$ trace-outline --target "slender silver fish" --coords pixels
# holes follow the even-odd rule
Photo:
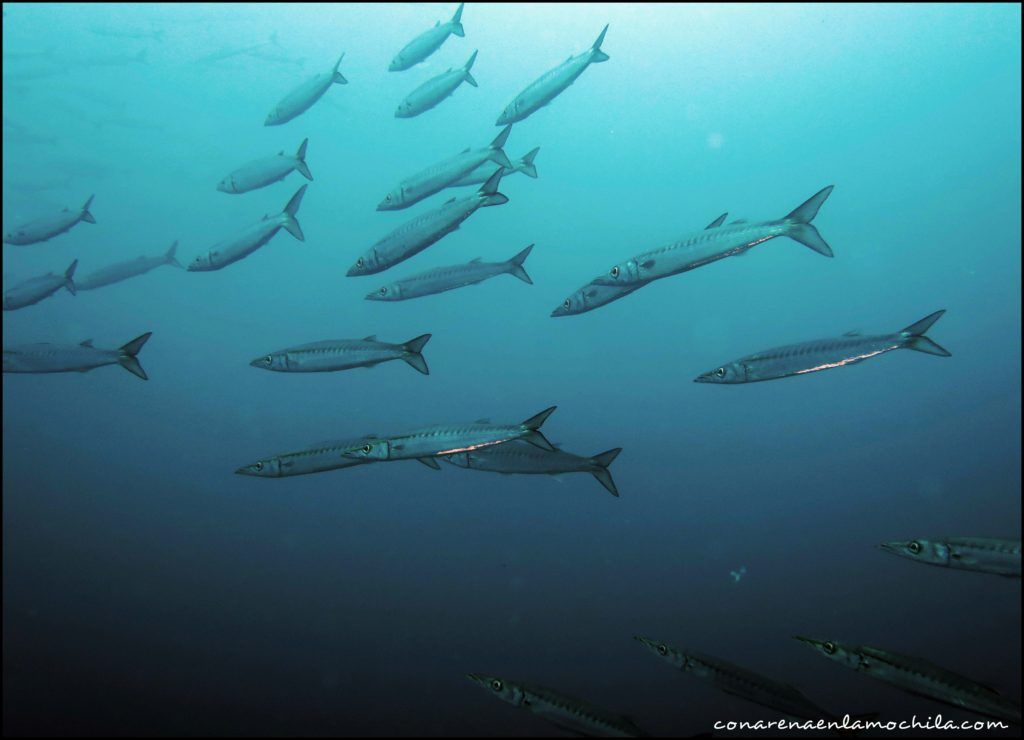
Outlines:
[[[77,290],[73,277],[78,264],[76,258],[62,275],[52,273],[27,279],[13,286],[3,293],[3,311],[16,310],[37,303],[53,294],[62,288],[66,288],[74,296]]]
[[[370,441],[345,453],[349,457],[359,459],[366,458],[374,460],[425,459],[469,451],[514,440],[521,439],[549,451],[555,450],[539,430],[545,421],[557,407],[552,406],[519,424],[495,425],[485,418],[469,424],[438,425]]]
[[[582,736],[613,737],[650,737],[630,717],[602,709],[580,699],[540,686],[516,682],[476,673],[468,673],[468,677],[493,696],[532,713],[561,729]]]
[[[343,52],[331,71],[314,76],[294,89],[279,102],[266,117],[264,126],[281,125],[295,118],[307,110],[320,99],[333,84],[347,84],[347,79],[337,70],[344,56]]]
[[[388,301],[400,301],[439,293],[479,283],[490,278],[503,274],[510,274],[531,285],[532,281],[522,265],[534,246],[532,244],[505,262],[483,263],[477,258],[465,264],[436,268],[417,274],[382,287],[366,295],[365,300]]]
[[[849,332],[841,337],[817,340],[774,348],[741,358],[698,376],[694,382],[722,384],[740,384],[781,378],[851,365],[893,350],[907,349],[948,358],[952,354],[923,334],[944,314],[946,310],[939,310],[895,333],[879,335],[862,335],[858,332]]]
[[[234,194],[239,194],[263,187],[283,179],[293,171],[297,171],[308,180],[314,180],[305,161],[308,138],[302,141],[295,155],[286,155],[283,150],[276,155],[255,160],[235,170],[221,180],[217,187],[218,191]]]
[[[988,573],[1017,578],[1021,578],[1021,539],[1005,539],[974,537],[946,537],[931,539],[920,538],[910,541],[894,541],[881,544],[880,549],[919,562],[948,568]]]
[[[471,57],[463,67],[454,69],[450,68],[445,72],[430,79],[418,87],[403,100],[397,108],[394,115],[398,118],[409,118],[414,117],[436,106],[452,94],[464,81],[474,87],[479,86],[470,72],[478,52],[474,51]]]
[[[429,375],[429,370],[422,353],[423,348],[432,335],[427,333],[401,344],[395,344],[377,341],[375,334],[360,340],[349,339],[320,341],[276,351],[251,361],[250,365],[257,368],[280,372],[326,372],[373,366],[388,361],[401,359],[422,374]]]
[[[817,652],[847,667],[897,687],[909,693],[972,712],[1016,724],[1021,724],[1021,709],[1019,704],[1001,696],[995,689],[916,657],[907,656],[874,647],[845,644],[834,641],[797,636],[796,639],[814,648]]]
[[[150,257],[144,256],[110,265],[76,280],[75,285],[78,290],[92,290],[129,279],[146,273],[163,265],[171,265],[184,269],[175,257],[178,243],[176,240],[164,254]]]
[[[98,367],[117,364],[144,380],[149,380],[147,375],[137,360],[137,355],[152,333],[148,332],[115,349],[108,350],[94,347],[91,339],[76,345],[65,345],[49,343],[39,343],[5,347],[3,351],[3,373],[39,373],[86,372]]]
[[[546,451],[527,442],[517,440],[486,448],[453,454],[445,458],[447,462],[463,468],[507,474],[534,474],[557,475],[576,472],[589,472],[607,490],[614,496],[618,497],[619,493],[608,468],[623,448],[614,448],[590,457],[580,456],[557,449],[553,452]]]
[[[389,71],[401,71],[406,70],[423,61],[431,55],[453,34],[460,37],[465,37],[465,32],[461,20],[464,3],[460,3],[451,20],[443,24],[436,22],[434,27],[423,33],[410,42],[394,57],[389,66]]]
[[[291,198],[282,212],[273,217],[267,216],[237,236],[214,245],[206,254],[198,255],[188,267],[188,271],[211,271],[218,270],[251,254],[267,243],[283,228],[300,241],[304,241],[304,235],[296,216],[303,197],[308,185],[303,185]]]
[[[309,445],[299,450],[277,454],[238,468],[234,473],[245,475],[276,478],[303,475],[351,467],[373,461],[343,457],[342,453],[365,442],[373,437],[361,437],[352,439],[327,441]]]
[[[475,149],[468,148],[457,154],[428,167],[404,180],[386,196],[377,206],[377,211],[398,210],[406,208],[442,190],[460,177],[464,176],[485,162],[495,162],[501,167],[511,169],[512,165],[503,150],[512,126],[507,126],[487,147]]]
[[[89,209],[94,197],[90,197],[80,209],[73,211],[67,208],[58,213],[41,217],[17,227],[4,236],[4,243],[15,245],[26,245],[45,241],[67,231],[80,222],[95,224],[96,222]]]
[[[608,28],[607,24],[590,49],[576,56],[571,55],[566,61],[542,75],[519,94],[504,110],[497,120],[495,125],[503,125],[523,120],[537,110],[545,106],[566,89],[592,64],[608,61],[609,56],[600,49]]]
[[[496,171],[492,162],[485,162],[471,172],[448,185],[448,187],[458,187],[482,184]],[[537,170],[533,163],[540,147],[536,147],[521,158],[513,163],[512,168],[503,170],[503,177],[520,172],[532,178],[538,178]]]
[[[508,202],[508,198],[497,190],[502,170],[498,170],[474,195],[460,199],[452,198],[441,206],[421,214],[396,229],[380,240],[359,258],[347,272],[349,277],[379,273],[406,260],[422,251],[456,229],[480,207],[501,205]]]

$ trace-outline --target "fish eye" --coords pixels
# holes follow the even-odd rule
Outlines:
[[[263,464],[262,462],[258,462],[255,465],[255,469],[260,472],[263,468]]]
[[[836,647],[835,643],[831,642],[825,642],[822,647],[827,654],[831,655],[836,652]]]
[[[272,364],[273,360],[272,356],[269,355],[264,358],[264,362],[268,365]]]
[[[567,298],[562,305],[567,309],[571,307],[571,300]]]
[[[387,287],[383,287],[380,289],[380,293],[382,296],[387,294]]]
[[[497,692],[503,690],[503,685],[502,681],[496,679],[491,682],[491,688]]]
[[[657,650],[659,654],[663,656],[667,655],[668,651],[667,646],[663,644],[657,646]]]
[[[619,275],[620,271],[618,266],[614,266],[611,270],[610,273],[613,278],[617,278]]]
[[[367,444],[363,446],[362,451],[367,454],[371,452],[372,448],[370,444]]]
[[[724,367],[720,367],[714,371],[715,376],[720,378],[724,378],[726,374],[725,368]]]
[[[358,258],[356,264],[357,268],[362,268],[363,266],[363,260],[360,256],[360,258]]]
[[[913,554],[918,554],[922,551],[922,547],[918,541],[912,541],[908,546],[908,550]]]
[[[386,202],[390,202],[391,200],[391,196],[390,194],[386,196],[385,200]]]

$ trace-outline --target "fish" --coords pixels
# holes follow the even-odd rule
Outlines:
[[[344,453],[348,457],[359,459],[386,460],[417,459],[432,467],[439,465],[433,458],[469,451],[518,439],[522,439],[550,452],[555,449],[539,430],[541,426],[557,407],[552,406],[518,424],[495,425],[486,418],[467,424],[438,425],[368,441]]]
[[[564,300],[562,304],[554,309],[549,316],[554,317],[577,315],[591,311],[627,296],[644,285],[643,283],[634,285],[609,285],[591,281]],[[727,214],[722,214],[706,227],[707,229],[716,228],[726,221]]]
[[[37,303],[53,294],[62,288],[66,288],[74,296],[77,291],[73,278],[78,262],[76,258],[62,275],[52,273],[27,279],[13,286],[3,293],[3,311],[16,310]]]
[[[372,462],[367,459],[355,459],[341,456],[343,452],[374,437],[364,437],[351,439],[326,441],[313,444],[296,451],[280,453],[240,467],[234,473],[244,475],[277,478],[310,474],[346,468]]]
[[[246,257],[267,243],[283,228],[299,241],[305,241],[304,235],[296,216],[308,185],[302,185],[288,202],[282,212],[272,217],[267,216],[235,237],[218,243],[209,249],[207,253],[198,255],[188,266],[188,271],[215,271]]]
[[[295,155],[286,155],[283,150],[276,155],[255,160],[235,170],[222,179],[217,186],[218,191],[233,194],[240,194],[260,188],[282,180],[294,170],[310,181],[314,180],[305,160],[308,138],[302,141]]]
[[[721,384],[738,384],[777,379],[851,365],[893,350],[906,349],[948,358],[952,354],[924,334],[945,312],[943,308],[895,333],[878,335],[862,335],[854,330],[841,337],[822,339],[774,348],[741,358],[698,376],[694,382]]]
[[[3,348],[3,373],[39,373],[84,372],[107,365],[119,365],[145,381],[149,378],[136,357],[152,333],[147,332],[116,349],[106,349],[96,348],[91,340],[86,340],[77,345],[65,345],[49,343],[34,343]]]
[[[154,29],[149,31],[100,27],[94,27],[89,30],[96,35],[111,38],[119,38],[135,40],[146,40],[151,39],[160,42],[164,41],[165,31],[161,29]]]
[[[148,50],[144,48],[134,54],[127,55],[123,54],[111,54],[62,59],[62,63],[67,67],[77,69],[111,67],[128,66],[134,64],[148,64]]]
[[[464,81],[474,87],[479,85],[470,73],[478,52],[474,51],[466,64],[462,67],[454,69],[450,68],[445,72],[426,81],[409,94],[398,106],[394,114],[395,118],[412,118],[432,109],[452,94]]]
[[[509,103],[496,121],[496,125],[504,125],[523,120],[539,109],[547,105],[556,97],[570,86],[591,64],[608,61],[609,56],[600,49],[608,29],[607,24],[594,43],[587,51],[575,56],[571,55],[565,62],[545,73],[523,90],[513,101]]]
[[[452,454],[445,458],[446,462],[462,468],[510,474],[537,474],[556,475],[575,472],[589,472],[613,496],[618,497],[619,493],[608,468],[623,448],[614,448],[590,457],[579,456],[557,449],[553,452],[545,451],[527,442],[517,440],[481,449]]]
[[[270,45],[277,45],[277,33],[272,33],[268,41],[263,42],[242,47],[225,47],[221,49],[194,60],[197,63],[202,64],[220,61],[242,55],[246,55]]]
[[[89,209],[94,198],[92,194],[81,208],[73,211],[67,207],[57,213],[41,217],[16,227],[4,236],[4,243],[15,245],[27,245],[46,241],[67,231],[80,222],[95,224],[96,221]]]
[[[379,342],[374,334],[359,340],[346,339],[320,341],[275,351],[251,361],[249,365],[262,369],[279,372],[326,372],[373,366],[388,361],[401,359],[422,374],[429,375],[429,370],[421,350],[433,335],[427,333],[400,344]]]
[[[982,715],[1021,725],[1021,706],[1001,696],[995,689],[921,659],[874,647],[846,644],[835,641],[796,636],[795,639],[813,648],[819,653],[849,668],[899,688],[908,693]]]
[[[741,220],[685,235],[671,244],[639,254],[612,267],[606,275],[593,281],[597,284],[616,286],[629,285],[640,286],[655,280],[686,272],[727,257],[745,254],[752,247],[781,236],[788,236],[823,256],[832,257],[834,252],[811,223],[835,186],[830,185],[820,191],[780,220],[752,223]]]
[[[319,100],[333,84],[348,84],[347,80],[338,70],[345,53],[342,53],[331,71],[316,75],[294,89],[279,102],[268,114],[264,122],[265,126],[281,125],[295,118],[307,110]]]
[[[918,562],[955,569],[995,574],[1010,577],[1021,578],[1021,539],[1005,539],[974,537],[944,537],[931,539],[920,538],[910,541],[892,541],[878,546],[885,551]]]
[[[113,264],[89,274],[75,281],[75,285],[78,290],[92,290],[129,279],[146,273],[163,265],[172,265],[179,268],[184,269],[176,257],[178,242],[174,241],[165,253],[153,257],[141,256],[135,259]]]
[[[423,61],[440,48],[450,35],[464,37],[465,33],[461,20],[464,3],[460,3],[451,20],[443,24],[436,22],[434,27],[426,31],[407,44],[390,62],[389,71],[404,71]]]
[[[436,294],[478,283],[501,274],[509,274],[530,285],[532,281],[522,265],[534,246],[532,243],[507,261],[494,263],[482,263],[479,258],[463,264],[436,268],[417,274],[382,287],[366,295],[365,300],[385,301],[394,302]]]
[[[502,173],[500,169],[473,195],[460,199],[452,198],[441,206],[421,214],[389,233],[358,258],[346,273],[350,277],[369,275],[384,271],[414,256],[455,230],[480,207],[501,205],[508,202],[508,198],[497,190]]]
[[[512,165],[503,150],[512,126],[508,126],[486,147],[475,149],[467,148],[460,153],[428,167],[404,180],[386,196],[376,207],[378,211],[397,210],[406,208],[442,190],[457,179],[464,176],[486,161],[496,162],[500,167],[511,169]]]
[[[543,687],[476,673],[467,673],[467,677],[495,697],[534,714],[560,729],[582,736],[615,737],[650,737],[647,733],[636,725],[632,718],[604,710],[577,698]]]
[[[475,185],[485,182],[495,172],[493,163],[489,161],[479,166],[471,172],[448,185],[449,188]],[[503,169],[503,177],[520,172],[534,179],[538,177],[537,170],[533,162],[541,147],[536,147],[521,158],[513,163],[511,169]]]

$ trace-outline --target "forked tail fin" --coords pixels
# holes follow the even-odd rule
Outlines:
[[[296,216],[308,185],[303,185],[299,189],[291,198],[281,213],[285,218],[283,226],[291,235],[300,241],[304,241],[304,235]]]
[[[339,71],[340,64],[344,57],[345,53],[343,52],[334,66],[332,82],[334,84],[348,84],[347,80]]]
[[[530,245],[508,260],[509,270],[510,274],[523,281],[531,285],[534,284],[522,265],[534,246],[534,244]]]
[[[176,259],[176,253],[179,241],[175,240],[166,252],[164,257],[167,264],[173,265],[179,268],[184,269],[183,265]]]
[[[80,220],[89,223],[94,224],[96,223],[95,219],[89,210],[95,195],[91,195],[82,208],[80,216]]]
[[[76,258],[67,269],[64,274],[64,287],[73,295],[77,295],[77,289],[73,280],[73,277],[78,265],[78,261]]]
[[[593,63],[598,63],[606,61],[610,58],[608,54],[604,53],[600,48],[602,44],[609,26],[606,23],[606,25],[594,43],[591,48],[592,52],[591,61]]]
[[[127,370],[137,376],[144,380],[148,380],[148,376],[138,361],[136,357],[153,332],[148,332],[132,340],[119,348],[119,352],[118,363]]]
[[[552,406],[522,422],[522,426],[528,429],[528,433],[523,436],[523,440],[549,452],[554,452],[556,449],[539,430],[548,417],[556,410],[557,406]]]
[[[461,24],[461,17],[464,5],[464,2],[459,5],[450,22],[451,24],[451,32],[455,35],[461,37],[465,37],[465,32],[463,27]]]
[[[475,87],[479,85],[470,73],[470,71],[474,63],[478,53],[478,51],[474,51],[472,55],[463,68],[465,81]]]
[[[537,170],[533,163],[536,156],[539,151],[540,147],[536,147],[525,155],[520,161],[519,170],[531,178],[537,178],[538,176]]]
[[[901,330],[900,333],[906,340],[904,348],[938,356],[949,357],[951,353],[923,334],[945,313],[945,308],[933,313]]]
[[[504,168],[510,170],[515,169],[503,150],[511,129],[511,124],[509,124],[497,135],[490,145],[490,150],[489,159]]]
[[[820,191],[788,214],[783,220],[790,225],[786,235],[811,249],[827,257],[833,257],[833,251],[811,222],[816,216],[821,206],[830,195],[834,186],[830,185]]]
[[[422,349],[432,336],[430,333],[419,336],[404,343],[403,348],[408,354],[402,356],[402,359],[419,372],[425,375],[429,375],[429,369],[425,360],[422,354]]]
[[[296,169],[300,174],[308,180],[312,181],[313,178],[305,160],[306,153],[308,142],[308,138],[305,138],[301,144],[296,154],[296,161],[297,159]]]
[[[617,488],[608,469],[610,465],[622,450],[622,448],[615,448],[598,454],[593,457],[593,461],[598,467],[590,471],[592,475],[614,496],[618,497],[619,495]]]
[[[500,205],[508,202],[508,197],[497,191],[504,169],[498,168],[479,189],[478,193],[483,196],[483,206],[491,206]]]

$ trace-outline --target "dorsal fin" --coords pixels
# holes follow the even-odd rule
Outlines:
[[[488,418],[482,418],[474,421],[474,423],[479,424],[490,424],[492,419]]]
[[[736,219],[729,223],[734,224],[739,224],[748,223],[747,219],[741,219]]]
[[[570,54],[566,61],[571,61],[573,59],[573,55],[571,54]]]
[[[843,336],[849,337],[860,336],[861,332],[858,330],[852,330],[843,334]]]
[[[280,150],[282,151],[279,151],[278,156],[283,156],[284,154],[284,150]]]
[[[470,264],[477,263],[478,263],[482,260],[481,259],[480,257],[477,257],[470,260]]]
[[[445,205],[453,202],[457,199],[454,196],[448,200],[444,203]]]
[[[65,207],[62,212],[69,212],[69,208]]]
[[[377,341],[377,337],[374,333],[374,335],[371,335],[364,337],[362,341]]]
[[[439,20],[435,22],[435,27],[438,27],[440,24]]]
[[[706,227],[706,230],[719,227],[723,224],[728,213],[723,213],[713,221]]]
[[[459,153],[461,154],[463,153],[467,153],[471,151],[471,147],[467,147]]]
[[[93,347],[93,341],[92,339],[88,339],[83,341],[82,341],[79,346],[86,347]]]

